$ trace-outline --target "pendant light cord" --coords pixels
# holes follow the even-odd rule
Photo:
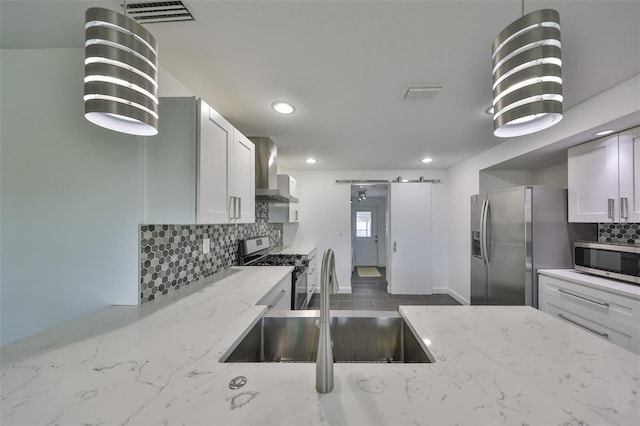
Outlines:
[[[127,13],[127,0],[123,0],[123,14],[124,16],[128,16]],[[524,9],[524,4],[523,7]],[[524,3],[524,0],[523,1]]]
[[[521,16],[524,16],[525,12],[524,0],[521,0]],[[126,2],[126,0],[125,0],[125,4]]]

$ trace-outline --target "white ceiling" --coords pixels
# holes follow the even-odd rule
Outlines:
[[[380,169],[444,169],[502,142],[493,136],[491,118],[483,112],[491,100],[490,50],[493,39],[502,28],[521,15],[520,0],[482,1],[217,1],[187,0],[197,21],[189,23],[151,24],[147,26],[160,43],[160,64],[248,136],[271,136],[279,147],[279,166],[283,169],[365,170]],[[640,0],[620,1],[525,1],[525,11],[554,7],[561,15],[565,110],[640,73]],[[0,37],[2,48],[83,47],[85,8],[98,5],[120,11],[119,1],[67,0],[0,0]],[[401,101],[402,92],[411,83],[441,83],[445,86],[435,99],[424,101]],[[298,109],[292,116],[279,116],[269,109],[271,102],[282,99],[291,101]],[[313,167],[303,161],[311,155],[319,161]],[[436,160],[425,166],[419,160],[427,155]]]

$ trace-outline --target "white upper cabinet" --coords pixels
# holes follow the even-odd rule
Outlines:
[[[205,224],[250,223],[255,221],[255,159],[254,144],[250,141],[204,101],[197,98],[160,98],[159,111],[162,117],[159,123],[159,135],[145,138],[145,199],[143,223],[156,224]]]
[[[598,139],[569,149],[568,154],[569,222],[603,223],[608,222],[636,222],[640,220],[640,179],[640,151],[639,128]]]
[[[197,224],[228,223],[234,216],[233,210],[234,206],[230,199],[228,180],[227,159],[232,155],[234,132],[233,127],[219,114],[207,105],[204,101],[200,100],[200,126],[198,174],[197,190],[198,210]]]
[[[251,223],[255,222],[255,145],[245,136],[236,129],[234,133],[233,154],[230,163],[229,191],[231,199],[231,216],[233,221],[237,223]]]
[[[640,222],[640,127],[624,132],[619,135],[619,177],[620,214],[623,222],[635,223]]]
[[[276,223],[295,223],[300,222],[300,202],[291,202],[289,203],[273,203],[269,204],[269,222]],[[299,198],[299,186],[297,181],[293,176],[286,174],[280,174],[277,176],[278,180],[278,189],[296,198]]]

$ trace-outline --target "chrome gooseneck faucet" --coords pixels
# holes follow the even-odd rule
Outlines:
[[[330,312],[329,295],[337,293],[338,289],[338,283],[335,270],[335,257],[332,249],[327,249],[323,255],[320,282],[321,291],[320,306],[320,331],[318,349],[316,363],[316,390],[320,393],[327,393],[331,392],[334,386],[334,374],[332,344],[330,332]]]

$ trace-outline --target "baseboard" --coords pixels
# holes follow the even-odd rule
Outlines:
[[[449,289],[445,287],[435,287],[433,288],[432,289],[432,293],[435,294],[449,294]]]
[[[447,293],[456,300],[463,305],[470,305],[470,301],[463,297],[453,290],[451,289],[447,289]]]

